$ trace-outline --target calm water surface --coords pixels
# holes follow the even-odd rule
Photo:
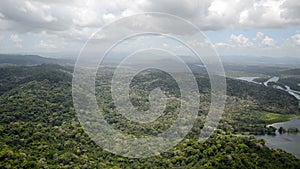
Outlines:
[[[266,141],[266,145],[271,148],[276,149],[281,149],[294,155],[300,158],[300,134],[294,134],[288,133],[280,134],[277,132],[276,131],[276,136],[267,135],[259,136],[255,136],[258,138],[262,138]],[[288,128],[298,128],[300,131],[300,120],[295,118],[292,118],[291,120],[287,122],[275,123],[268,126],[272,126],[278,129],[279,127]]]
[[[271,148],[276,149],[281,149],[294,155],[300,158],[300,133],[296,134],[287,133],[281,134],[277,131],[275,136],[270,135],[256,136],[258,138],[262,138],[266,141],[266,145]],[[300,120],[295,118],[291,118],[290,121],[278,123],[275,123],[268,126],[272,126],[278,129],[282,127],[286,129],[291,128],[298,128],[299,131],[300,129]],[[281,86],[276,86],[277,89],[286,91],[300,101],[300,93],[299,91],[291,90],[289,86],[285,85],[285,88],[279,87]],[[259,84],[261,84],[254,81],[257,77],[240,77],[239,80],[243,80],[254,83]],[[264,82],[263,85],[268,86],[268,83],[273,82],[277,82],[279,79],[279,77],[273,77]],[[300,103],[299,101],[299,105],[300,107]]]

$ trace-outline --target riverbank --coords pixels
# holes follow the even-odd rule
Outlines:
[[[258,82],[254,79],[258,79],[260,77],[238,77],[235,79],[246,81],[252,83],[258,84],[259,85],[263,85],[267,87],[272,87],[276,89],[284,91],[288,93],[294,97],[299,101],[298,106],[300,109],[300,91],[292,90],[288,85],[280,83],[281,84],[277,83],[280,79],[279,77],[275,76],[268,79],[264,83],[263,81],[259,82]]]
[[[280,133],[279,128],[287,129],[294,128],[300,130],[300,119],[296,118],[291,118],[289,121],[271,124],[272,125],[267,125],[270,126],[274,127],[277,129],[275,135],[268,135],[256,136],[257,138],[261,138],[265,140],[268,147],[275,149],[281,149],[294,155],[299,158],[300,158],[300,145],[299,147],[300,141],[300,134],[298,133]]]
[[[268,124],[269,124],[268,126],[272,125],[274,123],[286,122],[293,118],[295,118],[300,119],[300,115],[290,114],[280,114],[274,113],[263,111],[262,114],[263,114],[262,119],[263,120]]]

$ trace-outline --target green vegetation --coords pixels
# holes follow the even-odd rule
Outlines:
[[[298,100],[284,91],[279,90],[271,88],[272,87],[266,87],[262,85],[250,83],[243,81],[239,81],[231,79],[227,79],[227,94],[230,96],[234,96],[248,101],[252,103],[251,107],[256,110],[261,111],[266,111],[281,114],[300,114],[300,110],[298,108]]]
[[[239,77],[257,77],[266,78],[270,76],[274,76],[278,75],[278,72],[282,71],[286,71],[289,69],[280,67],[275,67],[264,65],[239,65],[233,64],[235,65],[225,65],[225,70],[228,77],[234,77],[232,78]]]
[[[284,84],[288,86],[293,90],[300,91],[300,86],[297,84],[300,84],[300,77],[298,76],[283,76],[283,74],[279,80],[279,83]]]
[[[291,118],[296,118],[300,119],[300,115],[288,114],[289,115],[279,114],[267,112],[261,112],[263,116],[261,117],[263,121],[264,120],[267,124],[271,124],[275,123],[288,121]]]
[[[263,74],[257,73],[251,73],[242,71],[234,70],[226,70],[226,76],[231,78],[246,77],[256,77],[261,78],[263,79],[267,77],[268,76]]]
[[[265,141],[251,137],[238,137],[233,134],[244,132],[251,133],[258,130],[268,131],[273,129],[266,129],[265,125],[272,121],[282,117],[299,116],[299,111],[295,99],[287,94],[274,89],[256,85],[228,79],[228,102],[226,106],[224,115],[219,128],[209,139],[202,144],[198,143],[198,136],[205,117],[198,120],[186,138],[171,150],[154,157],[139,159],[131,159],[112,154],[104,150],[93,142],[84,131],[77,119],[73,106],[71,89],[72,69],[68,67],[56,65],[39,65],[37,66],[16,66],[2,67],[0,77],[0,168],[179,168],[300,168],[300,160],[292,155],[280,150],[273,150],[265,146]],[[109,82],[112,76],[112,71],[107,69],[103,72],[99,72],[96,91],[99,106],[105,113],[106,120],[117,129],[125,133],[141,137],[158,134],[170,126],[177,114],[178,100],[169,100],[166,114],[156,122],[149,125],[139,125],[126,120],[116,111],[110,95],[110,90],[106,90],[110,86]],[[142,98],[158,85],[162,85],[162,89],[168,92],[168,97],[179,98],[178,87],[171,77],[166,74],[153,71],[151,76],[158,80],[151,80],[142,74],[136,77],[131,83],[131,99],[136,106],[143,110],[147,109],[149,100]],[[197,74],[196,77],[199,82],[201,105],[199,115],[205,115],[208,109],[210,97],[209,82],[206,76]],[[279,114],[278,118],[275,114]]]
[[[7,54],[0,54],[0,66],[3,65],[30,65],[47,64],[55,64],[61,63],[59,64],[66,63],[72,63],[72,61],[60,59],[45,58],[37,55],[25,55]]]
[[[282,87],[282,88],[286,89],[286,85],[290,87],[293,90],[300,91],[300,86],[297,84],[300,84],[300,69],[291,69],[289,70],[281,71],[277,72],[277,76],[279,77],[279,81],[276,83],[275,84]]]
[[[255,82],[262,83],[266,82],[269,78],[265,77],[266,78],[258,78],[254,79]]]

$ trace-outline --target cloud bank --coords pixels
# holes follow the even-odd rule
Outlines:
[[[58,49],[76,41],[84,41],[88,39],[92,33],[106,24],[120,18],[143,12],[160,12],[172,14],[183,18],[195,24],[203,31],[242,30],[256,30],[286,29],[300,25],[300,4],[298,0],[200,0],[182,0],[178,1],[170,0],[114,0],[110,1],[88,0],[72,0],[66,1],[54,0],[50,1],[42,0],[0,0],[0,32],[11,32],[10,39],[18,48],[22,48],[22,44],[26,41],[19,35],[28,34],[32,34],[40,36],[39,44],[35,45],[43,48]],[[257,37],[250,38],[242,34],[232,34],[227,41],[220,42],[216,42],[215,45],[222,48],[243,47],[251,47],[257,44],[263,47],[276,47],[278,44],[278,40],[257,30]],[[288,43],[296,46],[300,44],[300,38],[298,32],[287,38],[284,43]],[[150,24],[167,27],[173,24],[149,19]],[[189,32],[178,28],[172,28],[183,34]],[[130,23],[124,23],[124,27],[131,27]],[[59,40],[61,45],[54,45]],[[103,35],[103,38],[108,35]]]

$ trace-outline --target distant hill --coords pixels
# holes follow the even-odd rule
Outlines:
[[[282,74],[289,75],[300,75],[300,69],[289,69],[291,70],[283,71]]]
[[[64,64],[71,63],[71,61],[62,59],[59,59],[47,58],[36,55],[27,55],[9,54],[0,54],[0,64],[4,64],[21,65],[29,65],[46,64],[52,63],[55,64]]]
[[[222,61],[225,63],[233,63],[257,65],[292,65],[298,67],[299,64],[300,66],[300,58],[298,57],[276,57],[258,56],[221,56]]]

